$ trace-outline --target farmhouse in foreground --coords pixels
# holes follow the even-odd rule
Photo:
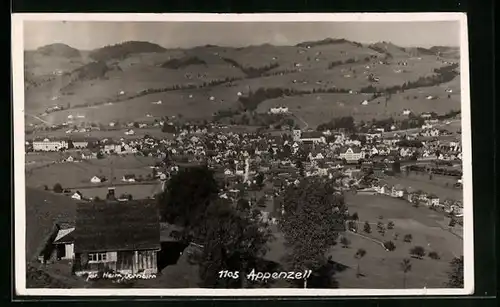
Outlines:
[[[133,274],[137,273],[152,274],[157,273],[157,253],[160,249],[160,232],[157,207],[155,203],[146,201],[129,201],[125,202],[115,201],[102,201],[81,204],[77,209],[76,227],[74,233],[74,248],[75,254],[73,271],[78,275],[89,273],[95,273],[109,270],[124,274]]]
[[[76,223],[59,223],[55,225],[51,234],[44,243],[38,259],[43,263],[49,263],[61,260],[72,260],[72,271],[77,275],[110,271],[123,274],[157,274],[157,254],[160,250],[160,227],[157,206],[153,200],[128,201],[106,200],[107,201],[83,202],[78,205],[76,215]]]

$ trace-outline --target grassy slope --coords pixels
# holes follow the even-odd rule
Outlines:
[[[50,122],[59,123],[66,121],[69,114],[86,114],[85,121],[104,122],[119,119],[143,119],[147,113],[157,116],[182,114],[189,118],[210,117],[216,110],[239,107],[237,92],[247,93],[260,87],[284,87],[309,90],[320,87],[328,88],[333,86],[357,90],[370,84],[366,77],[371,73],[381,78],[378,87],[397,85],[431,74],[433,69],[446,65],[435,56],[423,54],[416,58],[412,50],[406,52],[390,44],[378,44],[376,49],[386,48],[394,57],[389,65],[379,65],[377,58],[365,63],[364,58],[371,56],[381,58],[385,55],[366,46],[360,47],[347,43],[314,46],[309,49],[305,47],[260,45],[243,48],[199,47],[187,50],[173,49],[162,52],[133,54],[121,60],[109,60],[106,65],[117,68],[106,73],[105,79],[81,80],[70,83],[62,77],[56,78],[43,86],[26,90],[26,109],[39,114],[48,106],[58,104],[74,106],[86,103],[105,102],[118,96],[121,90],[130,95],[149,88],[163,88],[178,84],[184,85],[191,84],[199,85],[212,80],[223,79],[227,77],[239,79],[230,86],[226,84],[196,89],[151,94],[117,103],[52,113],[44,118]],[[387,110],[382,106],[365,107],[363,112],[355,105],[346,109],[332,109],[329,113],[366,115],[371,118],[385,116],[409,107],[418,110],[446,111],[457,107],[458,91],[454,90],[453,99],[434,100],[432,106],[421,99],[406,102],[393,95],[394,105],[403,106]],[[59,66],[69,71],[88,62],[88,56],[84,55],[81,62],[61,59],[36,59],[38,55],[31,56],[26,70],[47,77],[41,71],[49,72]],[[280,65],[269,72],[289,71],[285,74],[247,79],[241,70],[226,62],[224,58],[232,59],[242,66],[258,68],[275,63]],[[184,60],[195,56],[207,65],[192,65],[175,69],[162,68],[161,65],[174,59]],[[354,59],[361,62],[326,69],[331,61]],[[300,99],[292,97],[291,106],[300,103],[305,110],[313,98],[305,96]],[[433,87],[422,89],[422,96],[445,90]],[[263,103],[259,110],[264,111],[277,102],[271,100]],[[322,104],[315,104],[317,113],[325,113],[325,108],[317,108]],[[398,66],[398,61],[408,61],[408,66]],[[37,120],[27,117],[27,123],[39,123]],[[150,102],[162,100],[163,105],[154,105]],[[307,113],[297,111],[299,116],[308,117]],[[319,124],[318,120],[312,119],[312,126]],[[212,96],[216,97],[212,102],[208,99]],[[188,79],[185,74],[191,74],[192,78]],[[355,102],[363,97],[354,97]],[[51,100],[55,96],[59,96],[58,100]],[[398,74],[397,69],[405,70]],[[332,108],[326,104],[326,110]]]

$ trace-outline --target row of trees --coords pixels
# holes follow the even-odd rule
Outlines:
[[[180,59],[173,59],[169,60],[161,65],[161,67],[171,69],[175,69],[184,68],[191,65],[207,65],[207,63],[203,60],[195,56],[193,57],[188,57]]]
[[[342,129],[346,130],[347,131],[352,132],[356,131],[356,127],[353,116],[344,116],[346,117],[341,117],[332,119],[331,121],[327,123],[321,124],[317,127],[317,131],[335,130]]]
[[[246,67],[234,60],[229,58],[223,58],[224,61],[236,67],[242,71],[246,76],[248,78],[256,78],[260,77],[265,73],[279,67],[279,63],[273,63],[258,67]]]

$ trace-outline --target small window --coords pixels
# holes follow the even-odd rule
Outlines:
[[[92,253],[88,255],[89,257],[89,261],[96,262],[102,262],[106,261],[106,253]]]

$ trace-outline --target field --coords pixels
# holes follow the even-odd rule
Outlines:
[[[414,269],[407,274],[407,288],[436,288],[443,287],[443,283],[447,280],[447,273],[449,262],[456,256],[463,255],[463,245],[460,234],[451,233],[447,228],[448,219],[443,214],[424,208],[414,208],[405,201],[384,196],[353,195],[347,194],[346,199],[350,213],[358,212],[359,218],[359,233],[347,232],[346,235],[351,242],[350,248],[344,248],[339,244],[331,248],[329,254],[335,262],[348,266],[346,270],[337,273],[334,277],[338,282],[341,288],[364,288],[368,289],[381,288],[403,288],[403,275],[399,267],[401,261],[405,258],[410,258]],[[282,234],[276,231],[275,235],[276,239],[269,244],[271,249],[265,257],[270,260],[281,262],[286,250]],[[428,251],[436,251],[442,259],[436,260],[431,259],[426,256],[421,260],[411,258],[408,250],[416,245],[424,247]],[[387,230],[385,237],[376,232],[376,223],[381,220],[386,226],[389,220],[395,223],[394,230]],[[361,272],[365,277],[356,277],[357,261],[354,256],[358,248],[366,249],[367,255],[359,261]],[[380,242],[391,240],[396,244],[396,249],[391,252],[385,251]],[[370,222],[373,233],[367,234],[361,230],[365,221]],[[411,243],[402,242],[404,234],[411,234],[413,238]],[[395,233],[399,234],[398,241],[393,238]]]
[[[349,266],[353,269],[339,273],[338,278],[342,287],[351,288],[355,287],[366,288],[401,288],[403,277],[398,264],[405,258],[410,258],[409,249],[415,246],[422,246],[428,251],[435,251],[441,256],[441,260],[434,260],[427,257],[421,260],[412,259],[413,270],[407,276],[407,288],[442,287],[447,278],[448,263],[455,257],[463,254],[463,243],[461,238],[447,230],[446,223],[448,219],[441,213],[424,208],[413,208],[408,202],[383,196],[349,195],[345,198],[351,213],[357,212],[360,219],[359,234],[348,233],[348,237],[351,242],[350,248],[342,248],[340,244],[332,248],[331,252],[334,260]],[[356,268],[357,262],[354,256],[358,248],[364,248],[367,252],[366,256],[360,261],[361,271],[366,277],[356,278]],[[389,220],[394,222],[395,228],[386,232],[385,237],[376,232],[376,223],[380,220],[386,225]],[[392,240],[397,247],[394,251],[388,252],[379,244],[360,236],[360,235],[369,237],[382,242]],[[367,234],[362,231],[362,225],[366,221],[372,224],[372,233]],[[402,241],[404,234],[411,234],[413,238],[411,244]],[[394,233],[399,233],[398,241],[393,238]],[[378,217],[383,217],[382,221]]]
[[[76,189],[93,185],[89,180],[94,176],[103,176],[111,180],[107,184],[119,183],[124,174],[132,174],[146,178],[147,175],[152,174],[150,166],[154,165],[155,159],[148,157],[128,155],[126,156],[111,156],[104,159],[85,160],[80,162],[59,162],[43,167],[36,168],[34,164],[27,168],[26,183],[27,186],[41,188],[46,185],[51,189],[55,183],[60,183],[65,188]],[[95,184],[97,187],[101,184]]]
[[[50,138],[80,138],[85,137],[103,139],[136,139],[148,135],[152,137],[163,138],[168,138],[172,136],[172,134],[162,132],[160,127],[155,128],[142,128],[140,129],[132,128],[136,134],[132,135],[125,135],[125,133],[129,128],[125,129],[107,130],[99,130],[87,132],[77,132],[69,134],[66,134],[64,130],[50,131],[38,131],[26,136],[27,139],[42,139],[47,137]]]

